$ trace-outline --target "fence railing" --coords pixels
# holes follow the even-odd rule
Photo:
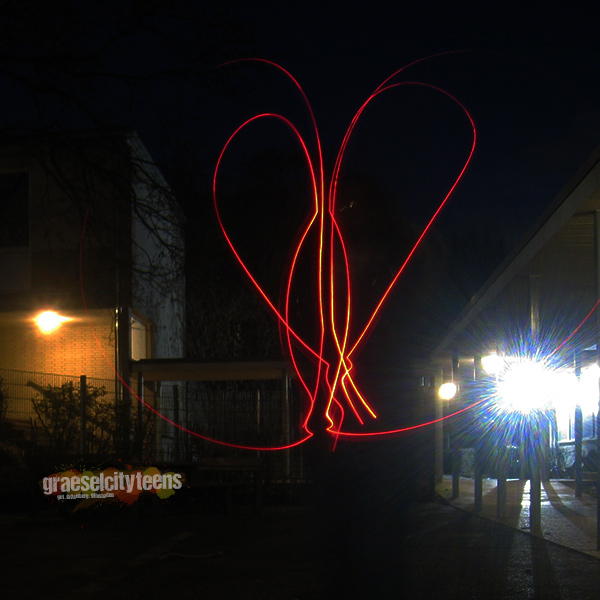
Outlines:
[[[31,452],[49,450],[59,453],[109,453],[114,451],[117,422],[117,405],[114,380],[109,380],[80,376],[0,369],[0,419],[4,424],[4,437],[12,437],[13,441],[20,441]]]
[[[156,423],[157,447],[161,449],[163,459],[193,461],[202,457],[229,456],[242,453],[247,454],[249,450],[238,448],[287,447],[300,437],[303,409],[299,396],[292,389],[284,390],[280,380],[254,382],[188,382],[181,384],[161,385],[157,408],[167,420],[158,419]],[[303,479],[303,449],[299,447],[292,450],[261,453],[268,465],[271,478],[275,480]],[[186,431],[174,425],[170,421],[182,425]],[[212,442],[216,439],[224,444]]]
[[[166,419],[161,418],[133,398],[125,401],[119,385],[115,381],[82,376],[52,374],[0,369],[0,439],[18,444],[31,453],[51,451],[57,454],[113,454],[126,451],[130,456],[146,459],[193,461],[202,457],[224,456],[245,452],[237,447],[286,447],[299,438],[302,419],[302,404],[293,389],[284,389],[280,381],[248,382],[205,382],[163,383],[144,399]],[[301,447],[263,455],[269,466],[269,476],[274,480],[302,479],[303,475],[303,456]],[[217,440],[226,444],[215,444],[209,440]]]

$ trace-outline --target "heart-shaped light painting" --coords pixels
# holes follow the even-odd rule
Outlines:
[[[377,418],[377,413],[355,382],[355,361],[361,344],[375,326],[376,320],[392,290],[463,176],[472,158],[476,143],[476,129],[473,119],[465,107],[451,94],[431,84],[412,81],[398,81],[401,74],[410,66],[430,59],[421,59],[396,71],[375,89],[355,114],[343,138],[330,178],[326,181],[320,137],[313,111],[306,95],[296,79],[285,69],[273,62],[262,59],[244,59],[236,62],[262,63],[276,69],[292,82],[301,95],[310,116],[316,154],[312,156],[305,139],[291,121],[281,114],[271,113],[257,114],[240,125],[231,135],[221,151],[213,174],[213,199],[215,212],[224,237],[235,258],[256,290],[278,321],[284,343],[284,351],[293,367],[297,379],[308,401],[308,408],[298,439],[284,446],[248,446],[212,438],[173,421],[148,404],[116,373],[121,382],[144,407],[168,423],[193,436],[217,444],[251,450],[282,450],[303,444],[314,435],[312,423],[316,410],[320,410],[325,432],[329,434],[334,444],[340,439],[367,438],[392,435],[429,425],[425,423],[384,431],[356,431],[356,427],[364,426],[366,422]],[[360,333],[351,337],[352,302],[351,295],[351,276],[345,242],[336,217],[337,188],[340,171],[349,140],[363,112],[375,98],[403,86],[420,86],[443,96],[460,108],[472,133],[470,148],[455,179],[386,288],[368,319],[354,329]],[[285,279],[282,308],[278,308],[255,277],[238,251],[221,216],[217,191],[218,177],[226,152],[239,133],[249,125],[262,119],[274,119],[289,128],[301,147],[310,175],[312,194],[312,208],[299,235]],[[319,329],[316,343],[309,344],[290,322],[290,303],[300,261],[310,259],[314,266],[317,313],[314,317]],[[320,242],[315,256],[309,256],[307,240],[310,234]],[[354,421],[354,431],[342,429],[347,413]],[[84,307],[87,312],[83,279],[81,249],[80,274]],[[311,358],[308,362],[300,359],[300,355]],[[85,236],[85,224],[81,242],[82,249]],[[339,271],[343,274],[340,284]]]
[[[376,320],[393,288],[465,172],[474,152],[476,141],[476,130],[472,117],[463,105],[451,94],[430,84],[395,80],[407,67],[395,72],[376,88],[355,114],[344,136],[329,183],[325,179],[320,137],[313,111],[304,91],[294,77],[279,65],[263,59],[248,59],[275,67],[293,82],[303,99],[312,123],[316,156],[311,156],[308,143],[291,121],[281,114],[269,113],[258,114],[242,123],[228,139],[219,156],[213,178],[213,202],[218,221],[226,241],[238,263],[279,322],[285,342],[284,351],[293,366],[297,379],[309,401],[309,409],[303,424],[304,435],[302,442],[314,434],[310,427],[311,418],[318,405],[324,410],[325,429],[335,438],[394,434],[408,430],[406,428],[374,433],[346,432],[342,428],[346,413],[352,415],[358,425],[363,426],[366,419],[373,419],[378,416],[355,382],[353,361],[361,344],[375,324]],[[360,326],[358,335],[350,338],[352,310],[350,271],[346,246],[336,216],[337,187],[340,171],[348,144],[356,125],[367,106],[379,95],[406,85],[424,87],[443,95],[463,111],[472,132],[470,149],[456,178],[395,274],[367,320]],[[310,173],[312,194],[312,210],[299,236],[286,277],[284,298],[280,309],[269,297],[246,263],[229,234],[220,212],[217,189],[219,172],[227,150],[242,130],[261,119],[275,119],[290,129],[300,146]],[[318,313],[315,317],[320,329],[317,344],[310,345],[294,328],[290,320],[290,302],[300,257],[305,257],[306,244],[309,234],[316,235],[319,241],[317,255],[312,257],[316,282]],[[309,374],[299,359],[300,355],[312,357]],[[341,285],[334,275],[340,264],[344,276]]]

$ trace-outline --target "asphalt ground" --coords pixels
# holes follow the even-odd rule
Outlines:
[[[249,503],[237,503],[230,515],[217,505],[187,508],[150,502],[127,508],[112,507],[62,514],[46,509],[33,516],[14,513],[1,515],[2,547],[0,558],[3,599],[84,597],[88,599],[128,598],[279,599],[363,598],[458,599],[597,599],[600,586],[600,561],[595,557],[529,534],[524,531],[443,503],[415,503],[403,501],[399,495],[387,494],[388,503],[364,493],[360,498],[344,493],[331,497],[328,490],[318,490],[298,504],[268,506],[259,514],[252,513]]]
[[[587,553],[600,559],[600,551],[598,547],[597,514],[597,502],[592,485],[586,485],[580,496],[576,496],[574,482],[553,479],[542,482],[540,492],[540,531],[532,530],[531,513],[530,483],[526,480],[511,479],[507,481],[504,509],[500,516],[498,509],[498,491],[496,479],[484,478],[482,482],[482,501],[479,515],[488,519],[495,520],[511,527],[524,531],[566,547]],[[474,479],[465,477],[459,478],[459,493],[455,497],[453,493],[452,477],[444,476],[443,480],[436,485],[438,495],[457,508],[470,512],[475,512]]]

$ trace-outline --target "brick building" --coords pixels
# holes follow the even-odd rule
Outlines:
[[[1,417],[25,428],[32,427],[31,402],[11,389],[12,372],[85,376],[106,381],[117,399],[128,399],[129,391],[121,382],[134,385],[131,378],[131,360],[182,357],[184,349],[184,304],[183,245],[177,208],[172,193],[139,138],[128,131],[5,139],[0,142],[0,372],[4,385]],[[49,333],[42,333],[33,318],[42,311],[53,311],[65,318],[60,327]]]

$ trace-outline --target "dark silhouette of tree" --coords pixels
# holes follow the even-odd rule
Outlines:
[[[188,313],[189,353],[196,356],[215,357],[242,357],[273,358],[281,355],[278,320],[243,272],[225,241],[216,220],[212,199],[206,197],[197,209],[199,217],[188,225],[188,282],[191,293],[188,297]],[[311,207],[306,168],[299,157],[292,152],[273,150],[244,156],[231,170],[225,170],[219,192],[219,209],[228,232],[240,254],[275,306],[279,306],[282,287],[297,234]],[[198,221],[204,225],[201,232],[192,229]]]
[[[201,93],[217,84],[211,72],[215,65],[244,51],[248,43],[248,36],[243,26],[215,2],[196,2],[188,0],[155,0],[144,2],[133,0],[92,0],[82,3],[72,0],[59,0],[51,3],[35,0],[24,3],[3,0],[0,4],[0,84],[4,90],[2,118],[5,130],[38,133],[42,130],[69,128],[98,128],[122,125],[132,129],[139,129],[156,119],[155,136],[163,141],[189,119],[202,102]],[[170,104],[174,96],[163,93],[167,87],[179,87],[183,94],[176,107]]]
[[[0,1],[0,88],[3,92],[0,109],[0,136],[5,140],[25,137],[44,147],[37,158],[46,171],[49,185],[60,188],[66,199],[79,208],[79,218],[71,230],[81,232],[88,206],[100,206],[110,186],[131,186],[143,180],[144,192],[135,196],[134,212],[160,253],[151,258],[141,245],[132,250],[138,253],[136,279],[158,285],[165,299],[184,276],[183,248],[175,235],[187,216],[190,232],[205,227],[195,221],[194,205],[198,202],[188,182],[199,176],[204,184],[211,167],[201,149],[210,133],[198,140],[198,115],[206,109],[207,97],[232,97],[231,83],[233,72],[215,70],[216,65],[247,53],[251,40],[244,24],[217,1],[197,2],[190,0],[93,0],[83,3],[73,0],[16,2]],[[113,144],[114,162],[93,151],[78,137],[83,130],[106,135],[110,141],[114,132],[139,132],[154,162],[136,161],[137,178],[115,168],[121,152],[124,159],[131,149]],[[87,223],[86,240],[101,240],[113,213],[100,210]],[[203,281],[215,280],[207,288],[218,290],[219,275],[208,268],[202,276]],[[74,160],[84,174],[78,182],[71,177]],[[226,303],[214,301],[219,312],[228,310]],[[195,275],[197,268],[192,258],[188,269]],[[237,329],[220,335],[242,335]]]

